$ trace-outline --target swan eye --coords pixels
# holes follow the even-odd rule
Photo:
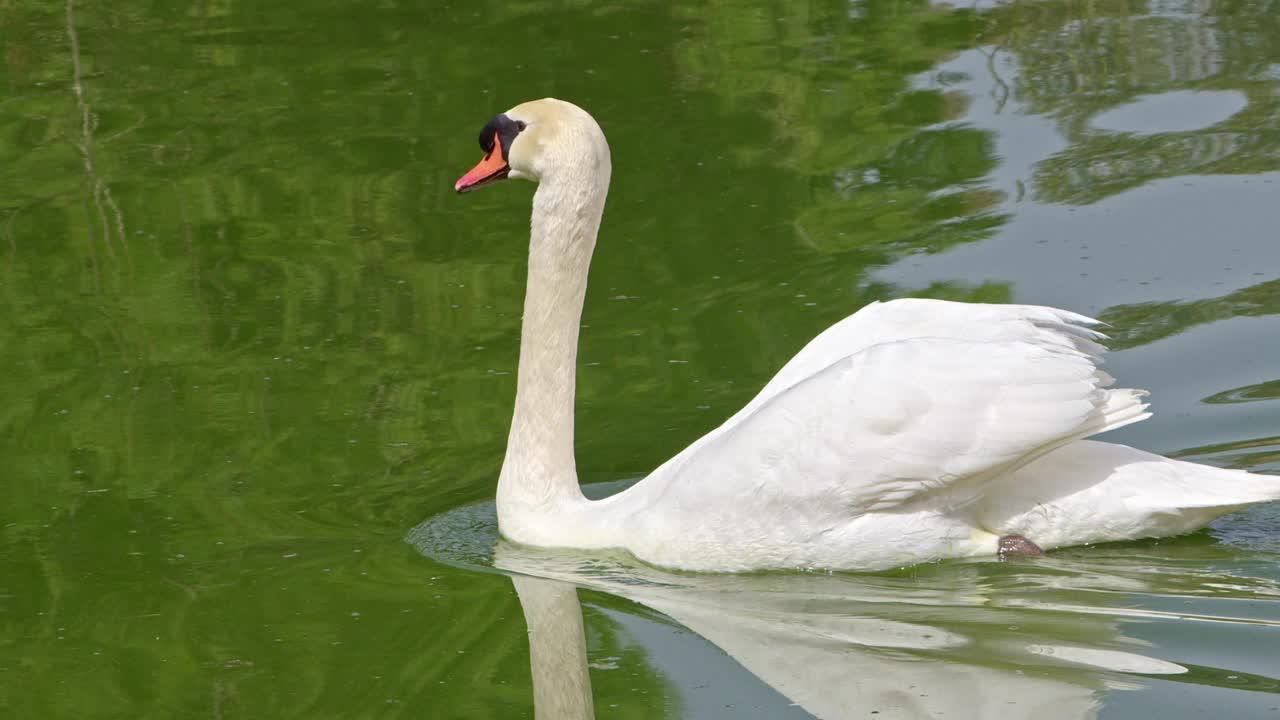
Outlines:
[[[512,143],[517,135],[526,128],[526,124],[522,121],[514,121],[504,114],[499,114],[487,123],[481,131],[479,137],[479,145],[486,154],[492,153],[495,148],[495,136],[500,147],[503,160],[507,160],[507,156]]]

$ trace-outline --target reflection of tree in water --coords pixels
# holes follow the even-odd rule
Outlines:
[[[955,50],[973,46],[981,26],[975,14],[932,7],[923,0],[902,3],[871,0],[852,7],[846,2],[776,3],[767,10],[743,12],[739,3],[715,2],[679,11],[694,24],[694,36],[674,48],[684,86],[711,93],[727,112],[749,112],[766,119],[771,140],[738,151],[746,158],[767,160],[802,184],[803,199],[792,222],[799,240],[823,252],[872,251],[882,263],[912,251],[933,251],[986,236],[1005,219],[990,212],[1001,198],[981,182],[996,163],[993,140],[987,132],[961,126],[933,127],[962,115],[968,102],[962,94],[910,88],[911,75],[931,68]]]
[[[1255,470],[1274,463],[1280,463],[1280,436],[1269,436],[1225,443],[1221,443],[1184,449],[1173,457],[1189,459],[1199,462],[1207,462],[1224,467]],[[1273,383],[1269,383],[1269,392],[1279,396]]]
[[[1054,202],[1089,203],[1158,178],[1190,174],[1263,172],[1280,168],[1280,99],[1275,92],[1275,67],[1280,61],[1280,16],[1270,0],[1152,0],[1148,2],[1105,0],[1091,3],[1067,2],[1016,4],[994,12],[993,40],[1016,58],[1019,73],[1015,81],[1015,96],[1030,112],[1054,117],[1071,144],[1067,150],[1039,164],[1035,178],[1036,190],[1043,199]],[[1140,137],[1090,128],[1090,121],[1100,113],[1143,96],[1176,91],[1229,90],[1244,93],[1249,105],[1226,121],[1201,129]]]
[[[1100,319],[1112,325],[1107,333],[1112,337],[1108,345],[1114,349],[1124,349],[1148,344],[1183,332],[1193,327],[1231,318],[1271,315],[1280,313],[1280,279],[1242,289],[1220,297],[1190,301],[1173,301],[1115,306],[1102,313]]]

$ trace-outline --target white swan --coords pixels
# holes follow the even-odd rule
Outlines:
[[[537,546],[623,549],[654,565],[697,571],[743,571],[771,568],[880,569],[948,557],[973,556],[1188,532],[1233,509],[1280,497],[1280,479],[1171,460],[1130,448],[1082,439],[1149,417],[1141,390],[1106,390],[1112,379],[1097,367],[1102,349],[1090,318],[1048,307],[956,303],[915,299],[871,304],[823,332],[798,353],[745,408],[626,491],[600,501],[588,501],[579,490],[573,450],[576,354],[587,276],[611,175],[610,150],[592,116],[564,100],[544,99],[520,105],[488,122],[479,138],[486,157],[454,185],[462,193],[507,177],[536,180],[514,415],[496,497],[500,531],[512,541]]]

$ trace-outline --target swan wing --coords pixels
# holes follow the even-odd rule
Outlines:
[[[777,394],[821,371],[837,361],[867,348],[888,342],[927,337],[982,341],[1022,340],[1043,344],[1072,346],[1085,353],[1097,356],[1105,349],[1097,342],[1105,337],[1091,328],[1100,323],[1092,318],[1052,307],[1028,305],[965,303],[932,299],[905,298],[886,302],[872,302],[855,313],[834,324],[807,343],[770,381],[743,411],[750,410]]]
[[[890,510],[920,499],[944,495],[943,506],[958,507],[981,495],[983,482],[1018,467],[1068,442],[1149,417],[1140,390],[1106,390],[1112,379],[1098,368],[1100,350],[1091,333],[1062,321],[1039,323],[1023,320],[1016,338],[980,341],[942,337],[915,337],[888,341],[857,350],[761,399],[645,479],[650,501],[737,510],[757,499],[761,507],[830,512],[843,516]]]

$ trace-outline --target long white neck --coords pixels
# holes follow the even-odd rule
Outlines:
[[[578,485],[574,455],[574,414],[577,347],[589,267],[608,189],[610,170],[606,149],[603,162],[592,162],[590,153],[577,166],[562,168],[551,177],[544,176],[534,196],[526,294],[524,306],[515,407],[496,498],[500,529],[513,540],[535,544],[549,544],[539,531],[561,506],[584,500]]]

